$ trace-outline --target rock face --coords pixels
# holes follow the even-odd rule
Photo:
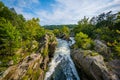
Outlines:
[[[32,55],[28,56],[24,59],[22,60],[24,61],[22,61],[18,64],[10,67],[6,70],[0,79],[1,80],[9,80],[7,79],[12,80],[23,80],[27,79],[32,80],[36,79],[43,80],[43,76],[45,75],[41,75],[43,72],[41,68],[39,66],[42,62],[43,59],[41,55],[39,54],[30,54]]]
[[[76,50],[72,50],[71,55],[73,59],[74,62],[79,69],[82,69],[89,78],[89,80],[119,80],[118,76],[111,71],[107,68],[106,64],[105,64],[102,56],[97,54],[93,56],[93,54],[96,54],[89,50],[82,50],[78,49]]]
[[[106,45],[100,41],[98,40],[94,40],[95,46],[94,48],[97,52],[102,53],[108,53],[109,51],[107,45]]]
[[[43,40],[39,40],[41,41],[38,52],[39,54],[39,52],[42,53],[43,57],[44,56],[48,55],[50,59],[52,56],[53,58],[53,54],[55,50],[55,48],[57,44],[57,40],[55,36],[51,34],[50,36],[50,34],[46,34],[42,39]]]
[[[95,45],[94,49],[96,52],[101,53],[104,57],[109,58],[110,55],[109,55],[111,51],[110,50],[107,46],[107,45],[102,42],[103,41],[98,40],[94,40]]]
[[[31,53],[31,55],[29,55],[22,60],[17,64],[9,67],[3,74],[4,75],[0,76],[0,80],[44,80],[44,76],[46,71],[48,67],[48,62],[49,64],[50,59],[52,56],[55,50],[55,47],[57,43],[56,38],[55,39],[54,35],[45,35],[41,41],[40,43],[41,43],[39,47],[39,50],[35,53]]]
[[[108,65],[109,67],[110,65],[110,67],[115,74],[120,78],[120,60],[113,60],[109,62]]]
[[[68,35],[67,35],[63,33],[59,33],[61,34],[57,35],[57,37],[62,39],[65,40],[69,41],[70,40]]]

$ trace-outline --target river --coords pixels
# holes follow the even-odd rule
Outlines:
[[[74,38],[70,38],[72,42],[67,43],[69,42],[66,41],[61,39],[56,39],[58,40],[58,44],[56,49],[55,52],[54,56],[49,64],[49,66],[48,71],[47,71],[45,76],[45,80],[80,80],[80,79],[77,72],[74,64],[70,56],[70,46],[75,43]]]

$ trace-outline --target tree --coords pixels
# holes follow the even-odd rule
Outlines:
[[[26,38],[30,40],[33,40],[37,34],[37,32],[40,28],[39,21],[38,17],[37,19],[33,18],[33,19],[26,21],[24,28],[24,35],[23,33],[24,37],[25,38]]]
[[[93,41],[89,38],[88,39],[88,35],[81,32],[80,32],[78,33],[77,33],[75,37],[76,45],[80,48],[86,49],[90,49],[93,45]]]
[[[64,26],[63,27],[62,29],[61,27],[61,32],[63,32],[65,34],[69,35],[70,33],[70,31],[68,27]]]
[[[78,26],[74,28],[74,30],[75,34],[81,32],[82,32],[93,38],[94,36],[93,29],[94,31],[95,26],[91,24],[92,23],[88,20],[90,19],[85,17],[83,19],[78,22]]]
[[[116,27],[114,28],[120,30],[120,12],[117,13],[117,18],[115,22],[115,25],[114,26]]]
[[[45,32],[44,28],[42,28],[39,24],[39,20],[37,17],[36,19],[34,18],[25,22],[25,26],[23,27],[22,36],[23,41],[22,39],[23,42],[23,45],[25,49],[30,51],[31,51],[31,47],[32,47],[34,39],[35,41],[39,41],[41,37],[45,34]],[[26,48],[27,48],[28,49],[26,49]]]
[[[68,27],[64,26],[60,29],[60,33],[62,34],[59,35],[63,35],[67,38],[65,39],[68,39],[70,35],[70,29]]]
[[[59,36],[60,33],[59,29],[54,29],[53,32],[56,36]]]
[[[6,55],[13,55],[15,50],[17,50],[15,49],[20,47],[20,45],[21,37],[19,32],[16,28],[15,26],[14,26],[8,21],[3,18],[0,18],[0,39],[1,47],[0,45],[1,54],[5,53],[3,54]]]

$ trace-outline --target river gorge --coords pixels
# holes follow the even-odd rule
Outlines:
[[[49,65],[49,69],[46,73],[45,80],[80,80],[80,79],[77,72],[74,64],[70,56],[70,48],[69,48],[73,43],[74,45],[75,40],[74,42],[74,38],[71,37],[70,40],[71,38],[71,42],[68,43],[67,41],[60,39],[56,39],[58,40],[58,44],[54,54],[54,58],[53,56],[52,60]]]

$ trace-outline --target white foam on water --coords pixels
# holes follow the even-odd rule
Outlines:
[[[53,57],[51,62],[49,64],[49,69],[46,73],[45,78],[45,80],[51,80],[49,79],[51,75],[52,75],[55,70],[55,69],[57,66],[61,61],[61,60],[66,59],[70,60],[69,61],[70,69],[72,70],[72,74],[74,74],[77,80],[80,80],[77,73],[75,66],[70,56],[70,50],[69,45],[71,45],[75,43],[74,38],[71,38],[72,43],[68,43],[68,42],[64,40],[58,39],[58,44],[54,54],[54,57]],[[64,73],[69,75],[69,73],[68,72],[64,72]],[[73,79],[69,79],[69,78],[68,76],[67,80],[71,80]],[[65,69],[64,71],[66,71]]]

